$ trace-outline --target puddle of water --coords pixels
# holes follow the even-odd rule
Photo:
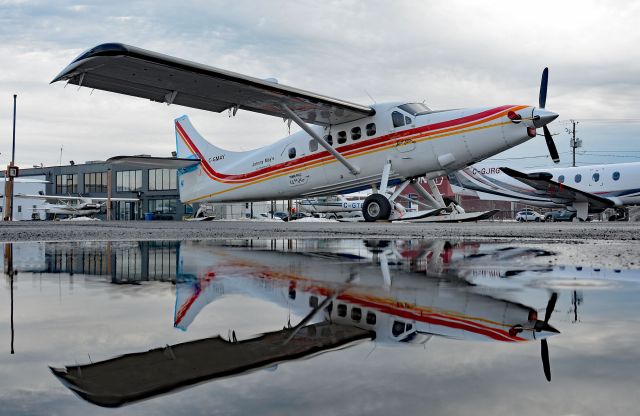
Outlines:
[[[255,240],[243,241],[20,243],[3,245],[2,265],[5,275],[0,306],[0,338],[7,345],[0,355],[0,414],[120,414],[204,414],[361,413],[452,414],[489,413],[504,414],[633,413],[635,402],[634,387],[639,380],[638,271],[540,265],[539,258],[553,254],[539,249],[500,244],[417,240]]]

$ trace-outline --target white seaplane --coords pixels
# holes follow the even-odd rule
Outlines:
[[[406,102],[384,103],[366,106],[282,85],[273,79],[260,79],[117,43],[107,43],[91,48],[72,61],[52,82],[63,81],[80,86],[145,98],[155,101],[217,112],[228,111],[233,115],[240,109],[282,118],[298,125],[303,130],[257,150],[241,152],[224,150],[206,141],[195,129],[186,115],[175,120],[177,158],[166,163],[180,168],[179,189],[183,203],[210,202],[240,202],[311,197],[373,189],[361,208],[366,221],[418,219],[448,211],[459,220],[478,219],[473,215],[460,213],[447,205],[433,183],[433,179],[466,167],[535,137],[537,128],[542,128],[553,161],[559,161],[557,150],[547,127],[558,115],[545,109],[547,91],[548,69],[543,70],[538,106],[518,105],[433,111],[422,103]],[[434,196],[417,186],[415,191],[427,200],[426,211],[408,212],[396,200],[404,189],[422,176],[428,181]]]

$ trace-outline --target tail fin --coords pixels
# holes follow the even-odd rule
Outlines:
[[[213,145],[203,138],[195,129],[186,115],[175,119],[176,141],[177,158],[205,159],[212,156],[224,158],[224,154],[228,152]]]

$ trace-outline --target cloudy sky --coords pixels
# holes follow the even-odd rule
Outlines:
[[[261,78],[274,77],[284,84],[364,104],[391,100],[424,101],[434,109],[537,103],[541,69],[551,68],[547,108],[561,115],[549,128],[555,135],[563,166],[570,163],[568,119],[576,119],[583,144],[578,164],[640,161],[640,29],[640,3],[616,1],[495,1],[488,3],[467,1],[359,1],[327,2],[305,1],[123,1],[97,2],[0,0],[0,166],[10,161],[12,94],[18,94],[17,163],[22,166],[88,161],[124,154],[149,154],[167,157],[174,148],[173,118],[188,113],[201,133],[215,144],[235,151],[260,147],[289,133],[282,120],[240,111],[236,117],[157,103],[58,83],[50,86],[53,77],[83,50],[104,42],[121,42]],[[521,168],[551,165],[541,137],[495,157],[493,163]]]

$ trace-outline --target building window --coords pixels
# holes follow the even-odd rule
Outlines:
[[[337,140],[338,144],[342,144],[346,143],[347,139],[347,135],[346,131],[340,131],[339,133],[338,131],[338,136]]]
[[[558,178],[558,182],[560,183],[564,183],[565,179],[564,175],[560,175]]]
[[[149,191],[160,190],[177,190],[177,169],[149,169],[148,174],[148,187]]]
[[[582,174],[577,174],[575,177],[575,181],[576,183],[580,183],[582,178],[581,175]]]
[[[150,199],[149,202],[149,212],[156,214],[175,214],[176,212],[177,201],[174,199]]]
[[[130,171],[118,171],[116,174],[116,188],[117,192],[129,192],[142,190],[142,171],[140,170]]]
[[[392,118],[393,126],[394,128],[404,126],[405,122],[404,117],[400,112],[396,111],[395,110],[392,114]]]
[[[193,206],[189,204],[185,204],[184,206],[184,210],[185,214],[189,215],[193,214]]]
[[[376,134],[376,127],[375,123],[370,123],[366,125],[366,132],[367,136],[372,136]]]
[[[612,174],[612,178],[615,182],[616,181],[620,179],[620,172],[616,171]]]
[[[64,174],[62,175],[56,175],[56,194],[61,195],[76,193],[78,192],[78,174]]]
[[[295,147],[291,147],[293,148],[289,148],[288,153],[289,158],[292,159],[296,157],[296,151]]]
[[[357,140],[361,138],[361,128],[359,127],[355,127],[351,129],[351,136],[352,140]]]
[[[310,152],[314,152],[318,150],[318,141],[314,139],[313,139],[309,141],[309,150]]]
[[[599,176],[600,178],[599,172],[598,174],[597,172],[592,175],[592,178],[594,182],[598,182],[599,180]]]
[[[108,177],[108,172],[94,172],[92,173],[84,173],[84,193],[107,193]]]

